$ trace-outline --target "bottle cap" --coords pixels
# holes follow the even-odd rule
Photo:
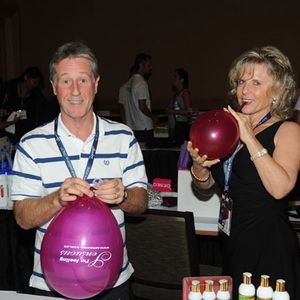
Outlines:
[[[284,292],[285,290],[285,280],[281,279],[278,279],[276,282],[276,291],[280,292]]]
[[[252,274],[248,272],[244,272],[243,275],[243,283],[246,284],[251,284],[251,280]]]
[[[213,281],[211,280],[205,280],[205,291],[208,292],[213,292]]]
[[[222,291],[228,291],[228,281],[226,279],[223,279],[219,280],[220,287],[219,290]]]
[[[261,280],[260,285],[263,287],[269,287],[269,280],[270,276],[266,275],[261,275]]]
[[[200,292],[200,281],[196,280],[192,280],[192,284],[191,289],[192,292]]]

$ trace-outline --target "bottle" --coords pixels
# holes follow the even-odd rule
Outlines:
[[[248,272],[244,272],[243,275],[243,283],[240,284],[239,289],[239,300],[255,300],[255,288],[251,281],[252,274]]]
[[[174,105],[174,110],[180,110],[181,108],[179,102],[175,100]]]
[[[269,278],[271,278],[267,275],[261,275],[261,278],[260,285],[257,289],[256,295],[257,295],[256,299],[259,300],[271,300],[273,295],[273,290],[271,286],[269,286]]]
[[[6,173],[6,188],[7,204],[7,209],[12,210],[13,208],[13,201],[11,199],[11,193],[12,177],[12,172],[11,170],[7,170]]]
[[[217,296],[216,299],[219,300],[230,300],[231,298],[230,293],[228,289],[228,281],[225,279],[220,279],[219,282],[220,286],[216,296]]]
[[[8,152],[6,145],[4,145],[1,149],[1,161],[0,182],[0,196],[6,203],[6,209],[8,209],[12,210],[13,208],[13,203],[10,196],[10,190],[12,174],[12,160]]]
[[[276,282],[276,288],[273,294],[273,300],[289,300],[290,298],[290,297],[288,293],[285,289],[285,280],[281,279],[278,279]]]
[[[201,300],[202,298],[202,296],[200,290],[200,281],[196,280],[192,280],[191,290],[188,295],[188,300]]]
[[[6,191],[7,181],[7,177],[5,171],[0,169],[0,208],[3,209],[7,209],[7,198]]]
[[[213,281],[211,280],[205,280],[205,289],[202,296],[203,298],[201,299],[206,300],[214,300],[216,299],[216,295],[213,288]]]

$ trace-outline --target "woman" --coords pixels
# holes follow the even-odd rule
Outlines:
[[[181,68],[177,68],[179,69],[175,69],[172,84],[172,88],[174,92],[172,101],[166,111],[169,116],[169,122],[170,134],[171,136],[175,135],[175,140],[177,145],[179,146],[186,140],[188,140],[189,134],[189,124],[188,115],[190,111],[191,105],[191,94],[189,90],[189,83],[188,72]]]
[[[22,75],[17,78],[4,82],[0,89],[0,104],[1,108],[5,109],[9,114],[13,113],[12,117],[8,119],[13,121],[14,116],[17,111],[22,111],[20,118],[15,127],[15,134],[9,134],[9,137],[14,144],[17,143],[23,134],[37,126],[43,124],[45,117],[48,121],[49,110],[47,108],[47,101],[42,93],[43,81],[43,76],[39,69],[35,67],[28,67],[22,74]]]
[[[300,126],[294,122],[288,120],[293,114],[292,104],[295,91],[295,85],[291,66],[287,57],[274,47],[270,46],[247,51],[234,61],[229,72],[229,79],[232,93],[241,109],[239,113],[228,107],[227,111],[232,114],[238,123],[240,131],[240,145],[233,156],[224,162],[218,159],[208,160],[206,154],[200,153],[189,141],[188,150],[193,160],[191,171],[194,185],[200,189],[207,189],[216,184],[225,190],[221,201],[222,213],[219,222],[220,233],[223,249],[223,273],[232,276],[234,294],[233,299],[237,299],[238,287],[242,280],[242,273],[247,271],[253,274],[252,281],[258,288],[260,275],[265,274],[270,276],[270,283],[275,289],[275,281],[280,278],[286,280],[286,287],[292,299],[300,299],[300,249],[296,235],[288,219],[286,211],[288,200],[288,195],[295,185],[300,167]]]

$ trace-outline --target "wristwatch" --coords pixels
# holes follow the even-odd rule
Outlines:
[[[128,194],[126,188],[124,191],[123,201],[126,201],[128,197]]]

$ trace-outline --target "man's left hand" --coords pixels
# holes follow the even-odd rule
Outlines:
[[[118,205],[119,204],[123,201],[124,197],[125,188],[121,180],[119,179],[114,179],[110,180],[106,180],[101,183],[94,186],[94,192],[95,196],[104,202],[108,204],[114,204]]]

